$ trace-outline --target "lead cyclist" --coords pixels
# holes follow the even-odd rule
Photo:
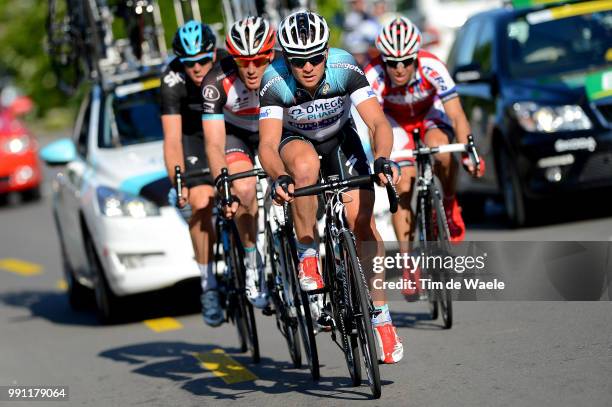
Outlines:
[[[299,258],[299,282],[304,291],[323,289],[324,283],[319,270],[318,245],[315,239],[317,199],[313,196],[292,199],[294,189],[317,183],[320,168],[324,176],[338,175],[342,178],[369,174],[370,167],[350,114],[350,107],[352,102],[373,135],[374,168],[382,184],[387,184],[382,168],[388,163],[393,141],[391,128],[364,74],[350,54],[342,50],[328,47],[329,29],[324,18],[312,12],[302,11],[291,14],[282,21],[279,27],[278,38],[284,57],[273,62],[265,71],[260,92],[259,151],[261,162],[268,175],[274,179],[273,190],[275,203],[292,202]],[[384,248],[373,218],[374,191],[372,186],[351,189],[346,192],[346,218],[357,240],[358,253],[370,284],[374,305],[381,311],[372,321],[381,361],[387,363],[397,363],[403,356],[403,346],[393,326],[383,290],[372,290],[373,274],[373,256],[384,256]],[[397,182],[397,173],[394,169],[393,182]],[[363,242],[376,242],[368,245]]]
[[[450,143],[455,136],[458,143],[467,143],[471,130],[453,81],[445,65],[434,55],[420,49],[421,37],[419,30],[410,20],[402,16],[398,16],[383,26],[376,40],[376,46],[381,54],[366,66],[365,73],[393,129],[393,152],[415,148],[412,132],[416,127],[422,130],[421,137],[426,145],[432,147]],[[464,240],[465,228],[456,194],[457,163],[451,153],[436,155],[435,173],[441,180],[444,197],[444,204],[451,241],[458,242]],[[407,166],[402,169],[401,180],[397,188],[400,198],[398,210],[392,218],[401,253],[408,253],[414,230],[413,214],[411,209],[412,189],[416,174],[415,166]],[[481,165],[477,171],[465,154],[461,163],[475,177],[481,177],[484,172],[484,162],[481,157]],[[404,270],[403,279],[417,281],[420,277],[419,270]],[[407,288],[403,292],[407,300],[417,300],[420,290]],[[395,161],[413,160],[400,157]]]

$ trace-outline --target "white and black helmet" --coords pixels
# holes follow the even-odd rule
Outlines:
[[[328,25],[323,17],[315,13],[307,11],[298,11],[287,16],[281,23],[278,30],[278,39],[282,49],[287,56],[295,56],[306,57],[321,53],[327,49],[330,35]]]
[[[407,18],[402,16],[398,16],[384,25],[376,41],[376,47],[381,53],[384,60],[399,60],[416,57],[421,45],[421,35],[419,29]]]
[[[273,48],[275,41],[275,32],[267,21],[259,17],[253,17],[251,16],[233,23],[228,32],[226,38],[226,46],[229,53],[235,57],[248,56],[270,52]]]

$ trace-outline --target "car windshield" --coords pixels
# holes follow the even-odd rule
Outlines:
[[[152,89],[130,92],[116,92],[108,96],[106,102],[106,119],[104,123],[104,135],[100,146],[108,148],[131,145],[163,140],[163,132],[160,113],[160,91],[158,86]]]
[[[507,27],[507,55],[506,59],[509,63],[509,73],[512,78],[538,77],[544,75],[557,74],[592,69],[612,65],[612,10],[576,15],[566,18],[554,19],[555,14],[549,10],[538,12],[534,12],[510,22]]]

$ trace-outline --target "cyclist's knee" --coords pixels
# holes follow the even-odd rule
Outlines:
[[[191,207],[193,212],[201,212],[203,215],[207,213],[212,213],[212,210],[214,202],[214,192],[212,187],[207,185],[203,185],[192,188],[189,192],[189,203]]]
[[[317,183],[319,172],[319,162],[318,157],[314,159],[311,157],[307,156],[302,158],[296,158],[289,167],[289,169],[297,187],[301,187]]]
[[[428,130],[425,136],[425,143],[430,147],[437,147],[437,146],[449,144],[449,137],[447,133],[438,128],[433,128]]]
[[[254,202],[256,195],[256,183],[255,178],[251,178],[247,179],[238,180],[233,182],[232,187],[234,193],[240,201],[241,205],[248,207]]]

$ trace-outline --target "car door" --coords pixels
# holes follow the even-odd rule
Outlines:
[[[65,172],[60,181],[60,189],[58,195],[58,213],[62,227],[62,236],[64,240],[66,253],[70,266],[74,272],[86,278],[89,269],[84,249],[81,225],[81,218],[80,201],[82,185],[87,168],[88,144],[91,128],[91,118],[94,113],[92,107],[92,98],[88,96],[83,102],[77,120],[73,138],[77,153],[76,159],[67,164]]]
[[[469,120],[473,136],[481,154],[489,164],[484,177],[476,182],[463,172],[459,179],[459,189],[463,192],[497,192],[493,161],[493,153],[492,132],[495,116],[496,80],[494,72],[495,50],[495,26],[493,18],[472,19],[464,28],[451,55],[449,60],[450,70],[457,84],[457,88],[461,98],[462,105]]]

